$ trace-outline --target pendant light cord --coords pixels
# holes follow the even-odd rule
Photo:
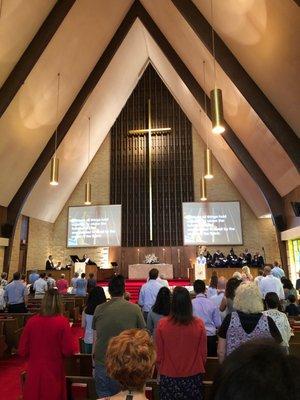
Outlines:
[[[60,82],[60,73],[58,73],[57,78],[57,96],[56,119],[56,123],[55,140],[54,157],[56,157],[57,145],[57,140],[58,128],[58,124],[59,104],[59,100]]]
[[[90,117],[88,118],[89,122],[89,129],[88,144],[88,164],[87,168],[89,168],[90,158],[90,140],[91,124],[91,119]],[[89,172],[88,175],[88,182],[90,182],[89,177]]]
[[[205,117],[206,119],[207,113],[207,105],[206,88],[206,64],[204,59],[203,64],[203,70],[204,92],[204,103]],[[206,127],[206,122],[204,122],[205,124],[206,136],[206,140],[207,148],[209,147],[209,143],[208,129]],[[203,120],[206,121],[206,120],[207,119]]]
[[[215,41],[214,26],[214,22],[213,5],[213,0],[211,0],[211,19],[212,37],[212,44],[213,62],[214,80],[214,85],[216,88],[216,66],[215,49]]]

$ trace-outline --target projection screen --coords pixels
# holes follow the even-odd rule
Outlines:
[[[90,247],[121,246],[121,205],[98,205],[96,206],[87,206],[69,207],[68,218],[68,224],[67,247]]]
[[[237,200],[236,202],[195,202],[183,203],[183,221],[184,245],[199,245],[203,244],[210,245],[242,245],[243,243],[241,221],[240,204]]]

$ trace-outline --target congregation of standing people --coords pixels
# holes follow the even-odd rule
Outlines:
[[[247,265],[228,280],[214,272],[208,285],[202,280],[196,280],[193,284],[193,291],[189,292],[184,286],[170,289],[155,267],[150,271],[148,281],[142,286],[137,305],[126,300],[125,281],[121,275],[114,276],[108,284],[109,299],[91,274],[86,280],[85,274],[75,274],[69,285],[63,273],[56,282],[50,274],[31,272],[26,285],[17,271],[10,282],[5,274],[1,274],[0,289],[3,293],[3,303],[9,312],[27,312],[26,305],[29,293],[42,300],[41,311],[27,322],[20,341],[19,354],[28,359],[27,376],[24,391],[24,400],[51,399],[66,399],[64,368],[64,358],[74,353],[74,340],[68,320],[62,316],[61,296],[72,293],[86,298],[81,320],[84,333],[83,337],[84,353],[93,355],[95,387],[99,399],[145,399],[145,385],[155,370],[159,380],[159,394],[161,400],[178,399],[203,399],[204,388],[203,383],[207,357],[218,357],[221,367],[213,386],[214,399],[232,398],[238,399],[234,393],[230,397],[225,386],[231,384],[228,379],[232,367],[241,372],[241,379],[245,379],[245,371],[240,369],[261,356],[260,363],[266,368],[265,361],[272,358],[274,352],[288,368],[298,363],[289,354],[289,342],[293,334],[287,316],[299,315],[298,293],[279,265],[275,263],[272,267],[266,266],[254,280]],[[291,375],[291,385],[296,389],[297,383],[294,369]],[[41,341],[47,341],[47,346],[43,348]],[[289,400],[297,398],[290,395]],[[49,345],[53,351],[49,352]]]

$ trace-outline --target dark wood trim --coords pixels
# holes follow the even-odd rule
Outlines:
[[[286,274],[286,276],[289,276],[288,260],[287,253],[287,242],[282,240],[281,239],[281,233],[275,226],[276,233],[276,237],[279,250],[280,260],[282,267],[284,270]]]
[[[260,188],[268,203],[274,217],[279,215],[283,215],[283,202],[281,197],[247,150],[230,126],[226,122],[226,131],[222,136],[229,146]],[[139,2],[138,12],[138,16],[145,27],[158,45],[180,77],[186,85],[197,101],[204,111],[204,92],[199,84],[190,71],[172,47],[166,38],[159,29],[142,5]],[[207,114],[210,119],[210,99],[206,96],[208,113]]]
[[[1,117],[11,102],[26,79],[55,33],[72,7],[76,0],[58,0],[34,37],[2,86],[0,90],[0,117]]]
[[[3,206],[0,205],[0,228],[2,224],[6,223],[7,217],[7,207]]]
[[[215,48],[216,60],[250,105],[283,148],[299,172],[300,170],[300,141],[296,134],[254,81],[248,74],[217,33],[215,31]],[[194,3],[190,0],[172,0],[173,3],[195,33],[210,52],[212,55],[212,49],[211,26]]]

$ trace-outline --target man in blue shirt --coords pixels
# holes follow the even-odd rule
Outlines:
[[[33,269],[28,278],[29,284],[33,285],[36,280],[39,279],[39,274],[38,274],[36,269]]]
[[[157,279],[159,274],[159,273],[158,269],[154,268],[149,271],[149,278],[148,282],[144,284],[141,288],[139,296],[138,304],[142,307],[143,314],[145,319],[145,321],[147,321],[147,317],[149,312],[154,304],[155,303],[158,292],[162,286]]]
[[[19,272],[15,272],[13,275],[13,281],[6,286],[5,291],[5,300],[8,305],[8,313],[26,313],[27,311],[26,305],[28,293],[26,285],[22,282],[20,278],[21,276]]]
[[[202,319],[205,325],[207,336],[207,354],[209,357],[213,357],[217,356],[217,330],[221,325],[221,319],[220,312],[216,304],[208,298],[207,298],[205,294],[206,288],[204,281],[200,280],[196,280],[194,283],[194,291],[196,294],[196,298],[192,300],[193,312],[194,316]]]

